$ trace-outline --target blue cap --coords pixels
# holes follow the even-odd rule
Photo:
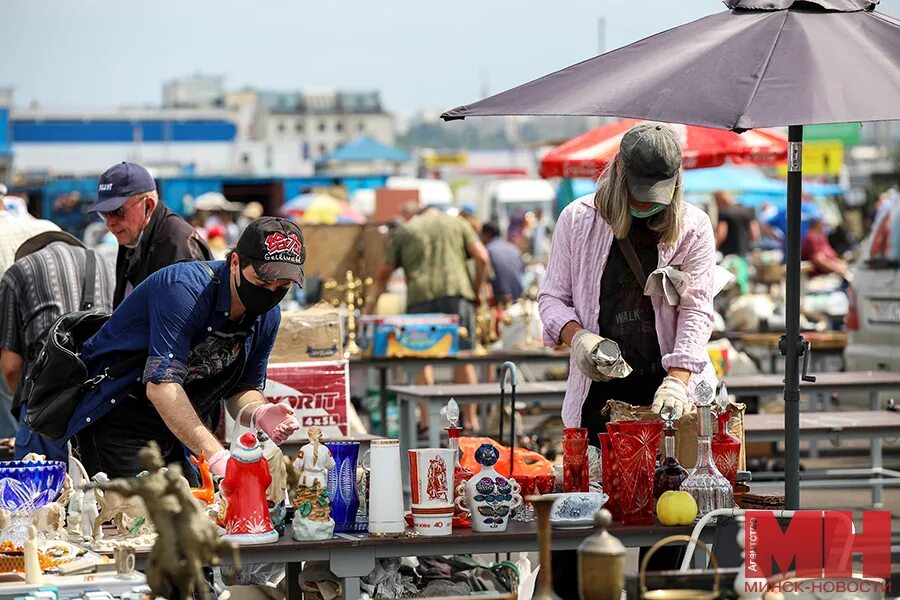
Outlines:
[[[122,162],[111,167],[100,176],[98,190],[98,200],[88,210],[92,212],[106,212],[116,210],[126,203],[129,197],[148,192],[154,191],[156,187],[155,181],[148,171],[143,167],[134,163]]]

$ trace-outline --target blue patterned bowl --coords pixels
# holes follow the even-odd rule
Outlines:
[[[45,462],[32,462],[12,461],[10,462],[0,462],[0,507],[11,512],[34,510],[39,509],[57,498],[61,491],[64,483],[66,472],[66,465],[62,462],[51,461]]]

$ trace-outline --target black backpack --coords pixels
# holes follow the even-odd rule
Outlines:
[[[143,352],[132,356],[107,369],[99,375],[89,379],[87,369],[80,356],[81,345],[99,330],[110,317],[108,312],[93,308],[95,298],[96,276],[96,255],[92,250],[86,250],[85,278],[80,310],[63,315],[56,320],[49,330],[43,346],[36,359],[29,364],[22,386],[22,399],[27,409],[25,423],[34,431],[54,440],[63,438],[68,428],[69,422],[75,410],[87,391],[106,380],[123,376],[146,361],[147,354]]]

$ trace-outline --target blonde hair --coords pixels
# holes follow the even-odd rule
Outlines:
[[[630,231],[632,220],[629,204],[631,197],[627,184],[625,170],[621,157],[617,153],[604,170],[597,183],[597,190],[594,197],[595,205],[600,215],[609,225],[617,239],[624,239]],[[668,245],[676,243],[680,236],[682,225],[682,215],[684,206],[682,173],[679,169],[674,197],[668,208],[650,219],[649,224],[650,229],[661,233],[661,243]]]

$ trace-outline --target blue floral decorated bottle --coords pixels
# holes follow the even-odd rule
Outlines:
[[[499,452],[495,446],[486,443],[481,445],[476,452],[474,458],[481,466],[481,470],[468,481],[459,485],[465,489],[458,489],[457,506],[469,511],[472,530],[476,532],[502,532],[506,531],[512,510],[521,504],[520,485],[513,479],[502,476],[493,468],[499,458]]]

